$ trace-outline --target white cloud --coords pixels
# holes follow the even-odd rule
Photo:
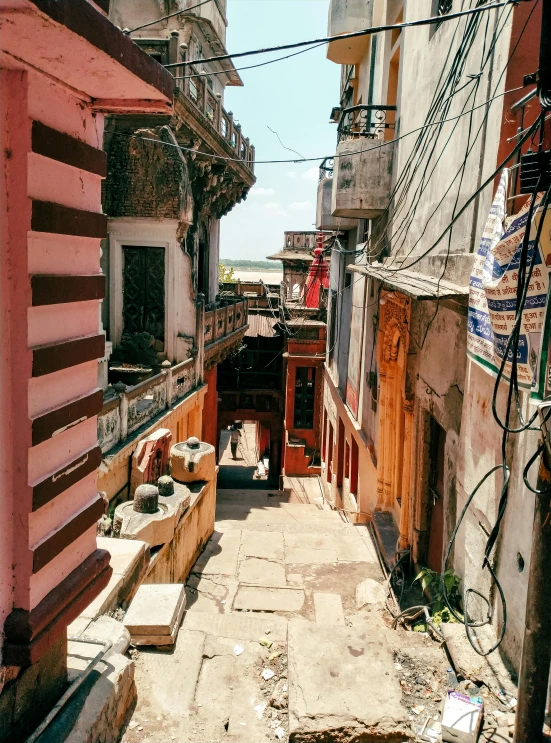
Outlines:
[[[273,188],[269,188],[257,187],[256,186],[251,189],[250,194],[252,196],[272,196],[275,194],[275,190]]]
[[[313,182],[317,182],[319,178],[319,170],[318,166],[313,166],[303,173],[301,177],[305,180]]]
[[[263,206],[264,211],[271,215],[278,216],[287,216],[285,211],[281,209],[281,205],[277,202],[265,202]]]
[[[312,202],[307,200],[308,201],[299,201],[291,203],[289,208],[294,211],[299,211],[304,212],[312,210],[313,206]]]
[[[297,178],[297,174],[296,171],[290,170],[292,171],[287,171],[287,176],[290,178],[295,179]]]

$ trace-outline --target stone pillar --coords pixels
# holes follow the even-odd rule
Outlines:
[[[197,387],[203,383],[204,367],[204,336],[205,314],[205,299],[204,294],[198,293],[196,301],[196,345],[197,349],[196,364],[196,381]],[[214,312],[213,314],[213,325],[215,321]],[[213,338],[215,331],[213,328]]]

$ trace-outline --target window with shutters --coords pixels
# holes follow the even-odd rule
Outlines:
[[[296,369],[295,386],[294,411],[294,428],[303,429],[312,429],[314,422],[315,388],[315,383],[316,369],[313,367],[300,367]]]
[[[164,344],[165,336],[165,252],[164,248],[123,246],[123,334],[146,332],[153,336],[156,340]]]

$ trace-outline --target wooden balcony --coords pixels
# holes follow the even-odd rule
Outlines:
[[[248,300],[241,298],[225,298],[216,303],[215,307],[206,307],[204,323],[204,364],[207,369],[221,362],[234,350],[238,347],[248,327]]]

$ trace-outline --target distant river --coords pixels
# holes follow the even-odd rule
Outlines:
[[[250,281],[255,282],[262,281],[267,284],[280,284],[283,279],[283,272],[276,271],[272,272],[266,271],[249,271],[241,269],[234,269],[234,277],[244,282]]]

